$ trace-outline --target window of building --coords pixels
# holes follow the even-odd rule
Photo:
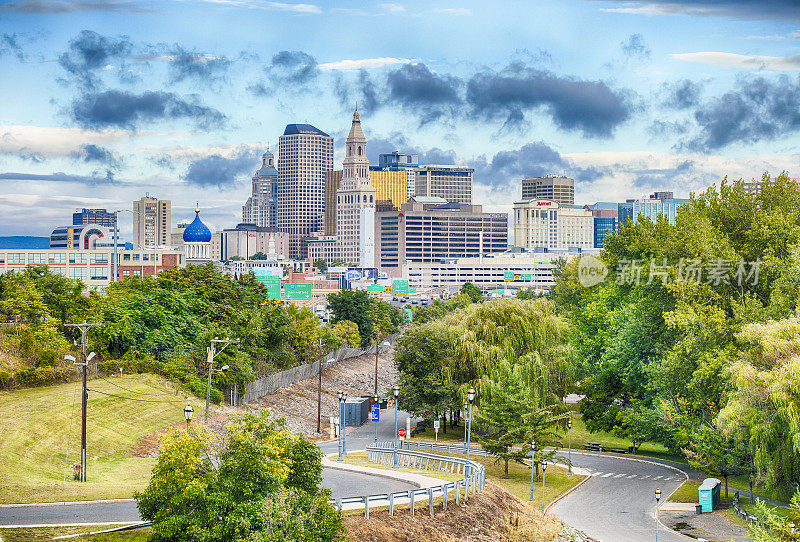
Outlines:
[[[69,275],[71,279],[85,280],[87,275],[86,274],[87,271],[85,267],[71,267],[69,271]]]
[[[43,253],[28,253],[28,265],[38,264],[42,264],[46,263],[45,254]]]
[[[66,253],[48,253],[48,264],[66,264]]]
[[[132,260],[135,261],[139,261],[140,259],[140,254],[137,253],[132,255]]]
[[[130,271],[126,270],[125,269],[122,273],[123,278],[124,277],[126,277],[130,276]]]
[[[9,253],[8,256],[8,263],[11,264],[24,264],[25,262],[25,257],[24,253]]]
[[[141,275],[141,271],[139,270],[133,270],[133,276],[139,276]]]
[[[92,266],[90,269],[90,280],[108,280],[108,266]]]
[[[5,254],[1,253],[0,254],[0,264],[5,262]]]
[[[108,254],[104,252],[100,253],[96,252],[92,252],[90,255],[90,263],[94,264],[97,263],[108,263],[109,257],[108,259]]]
[[[83,264],[87,263],[86,254],[84,253],[69,253],[69,263],[74,264]]]

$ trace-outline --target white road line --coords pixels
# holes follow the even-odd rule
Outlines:
[[[639,475],[633,474],[626,477],[629,479],[635,478]]]
[[[616,473],[611,472],[609,473],[608,473],[602,476],[603,478],[607,478],[615,474]]]
[[[657,480],[662,478],[664,476],[656,476],[658,477],[654,477],[653,480]]]
[[[645,479],[650,478],[650,475],[646,475],[642,476],[642,479]]]
[[[614,477],[615,479],[618,478],[624,477],[625,475],[623,472],[622,474],[618,474],[615,476]]]
[[[603,474],[605,474],[601,471],[593,472],[590,471],[593,476],[599,476]]]

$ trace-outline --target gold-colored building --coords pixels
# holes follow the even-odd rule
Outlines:
[[[397,210],[408,201],[407,182],[406,172],[400,171],[369,170],[370,182],[376,191],[376,212],[384,211]],[[337,200],[336,196],[342,177],[342,170],[325,172],[325,236],[336,235]]]

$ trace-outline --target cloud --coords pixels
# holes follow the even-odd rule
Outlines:
[[[81,146],[86,145],[113,142],[130,139],[132,134],[128,131],[122,130],[108,130],[92,131],[75,128],[31,126],[0,126],[0,154],[11,155],[69,156],[79,151]]]
[[[126,35],[115,38],[110,38],[89,30],[84,30],[69,42],[68,50],[60,55],[58,61],[59,65],[83,87],[87,89],[93,89],[100,85],[94,73],[106,68],[112,58],[129,54],[132,49],[132,44]]]
[[[229,189],[234,187],[242,177],[255,170],[258,166],[260,154],[257,150],[246,146],[241,146],[229,157],[218,154],[211,154],[195,160],[190,163],[183,179],[190,184],[201,187],[210,187],[214,186],[224,189]]]
[[[642,35],[638,33],[633,33],[627,40],[620,43],[620,47],[625,55],[630,58],[637,58],[641,60],[650,59],[651,51],[646,44]]]
[[[167,54],[168,62],[169,84],[174,84],[188,79],[192,79],[207,84],[218,81],[224,77],[231,65],[231,60],[224,57],[215,56],[187,50],[176,44]]]
[[[635,187],[649,189],[670,189],[676,186],[683,185],[682,180],[697,176],[694,161],[687,159],[673,167],[665,168],[643,169],[638,170],[634,169],[629,171],[635,175],[633,182]]]
[[[475,115],[486,118],[506,117],[506,125],[510,127],[521,127],[526,111],[544,109],[558,127],[566,131],[579,131],[585,137],[610,137],[617,126],[629,118],[632,107],[622,92],[613,90],[601,81],[587,81],[569,77],[563,77],[516,62],[498,72],[487,70],[473,75],[467,84],[466,100]]]
[[[80,160],[86,163],[98,163],[103,164],[114,170],[118,170],[121,166],[121,160],[114,155],[111,151],[104,147],[94,144],[82,144],[79,149],[72,154],[73,158]]]
[[[462,15],[464,16],[473,14],[471,10],[467,8],[437,8],[432,11],[436,13],[455,15]]]
[[[687,79],[683,79],[672,83],[667,83],[662,86],[663,92],[666,95],[661,103],[666,107],[678,110],[691,108],[699,104],[701,95],[704,84]]]
[[[14,56],[21,62],[26,61],[27,56],[24,52],[21,42],[23,41],[33,41],[32,35],[13,33],[14,34],[3,33],[0,37],[0,57],[9,54]]]
[[[351,70],[382,67],[388,65],[411,63],[412,59],[407,59],[387,57],[374,58],[354,60],[344,60],[318,64],[318,68],[323,71],[332,70]]]
[[[456,107],[463,103],[459,93],[463,83],[459,78],[446,74],[440,75],[433,72],[423,63],[405,65],[388,73],[386,79],[389,95],[387,101],[416,111],[419,115],[423,124],[437,119],[448,112],[452,113]]]
[[[769,80],[763,77],[753,78],[740,78],[733,89],[719,97],[708,101],[696,110],[694,116],[700,128],[700,132],[686,144],[689,149],[706,152],[713,151],[737,143],[755,143],[759,141],[771,141],[800,131],[800,77],[790,78],[784,74],[775,79]]]
[[[192,95],[185,99],[172,92],[156,91],[147,91],[139,94],[118,90],[110,90],[102,92],[89,92],[74,100],[69,111],[71,118],[80,126],[91,129],[111,127],[134,129],[143,123],[167,120],[189,119],[199,128],[217,127],[226,121],[227,117],[219,111],[201,104],[199,97]]]
[[[319,65],[314,57],[302,51],[292,51],[284,50],[273,55],[269,65],[265,66],[264,71],[267,81],[254,83],[247,88],[256,95],[268,96],[274,94],[278,88],[286,87],[289,92],[294,93],[306,90],[305,87],[319,75]]]
[[[316,5],[301,3],[288,3],[257,0],[202,0],[208,3],[238,7],[257,8],[259,9],[285,11],[300,14],[321,14],[322,10]]]
[[[405,12],[406,8],[402,5],[393,3],[384,3],[379,5],[379,7],[393,14],[397,14]]]
[[[76,183],[94,185],[103,184],[107,184],[115,182],[113,173],[107,169],[105,177],[92,175],[92,176],[66,174],[62,172],[47,174],[36,174],[9,172],[0,173],[0,180],[15,181],[39,181],[62,182]]]
[[[800,70],[800,55],[782,57],[764,56],[744,55],[721,52],[696,52],[692,53],[670,54],[670,56],[678,60],[728,68],[767,70],[786,71],[793,71]]]
[[[0,12],[7,12],[39,15],[62,14],[68,14],[86,12],[138,13],[150,13],[154,11],[143,6],[141,2],[110,0],[22,0],[0,4]]]
[[[637,0],[617,0],[617,3],[632,7],[612,8],[601,8],[601,11],[653,16],[658,15],[685,15],[697,17],[724,17],[749,20],[773,20],[800,19],[800,5],[794,0],[764,0],[757,2],[750,0],[651,0],[647,1]]]

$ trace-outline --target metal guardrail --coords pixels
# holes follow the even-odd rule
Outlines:
[[[401,447],[408,450],[413,449],[421,450],[440,451],[448,453],[453,453],[466,454],[466,448],[463,444],[459,445],[453,445],[428,442],[419,442],[406,440],[401,443]],[[481,456],[488,456],[492,455],[479,448],[470,445],[470,454]]]
[[[358,504],[363,506],[365,518],[369,518],[370,508],[388,506],[390,514],[394,515],[394,507],[397,501],[403,504],[407,501],[410,507],[410,512],[414,515],[416,502],[427,500],[430,516],[434,515],[434,499],[442,496],[442,509],[447,510],[448,497],[451,492],[455,492],[455,502],[460,504],[461,498],[468,500],[471,489],[473,496],[485,486],[485,467],[479,463],[464,458],[445,456],[418,451],[412,451],[399,448],[396,451],[398,458],[398,465],[426,470],[463,474],[468,471],[469,475],[462,479],[437,486],[397,492],[335,499],[330,500],[341,512],[343,505]],[[394,442],[367,447],[368,459],[381,464],[393,464],[395,450]]]

